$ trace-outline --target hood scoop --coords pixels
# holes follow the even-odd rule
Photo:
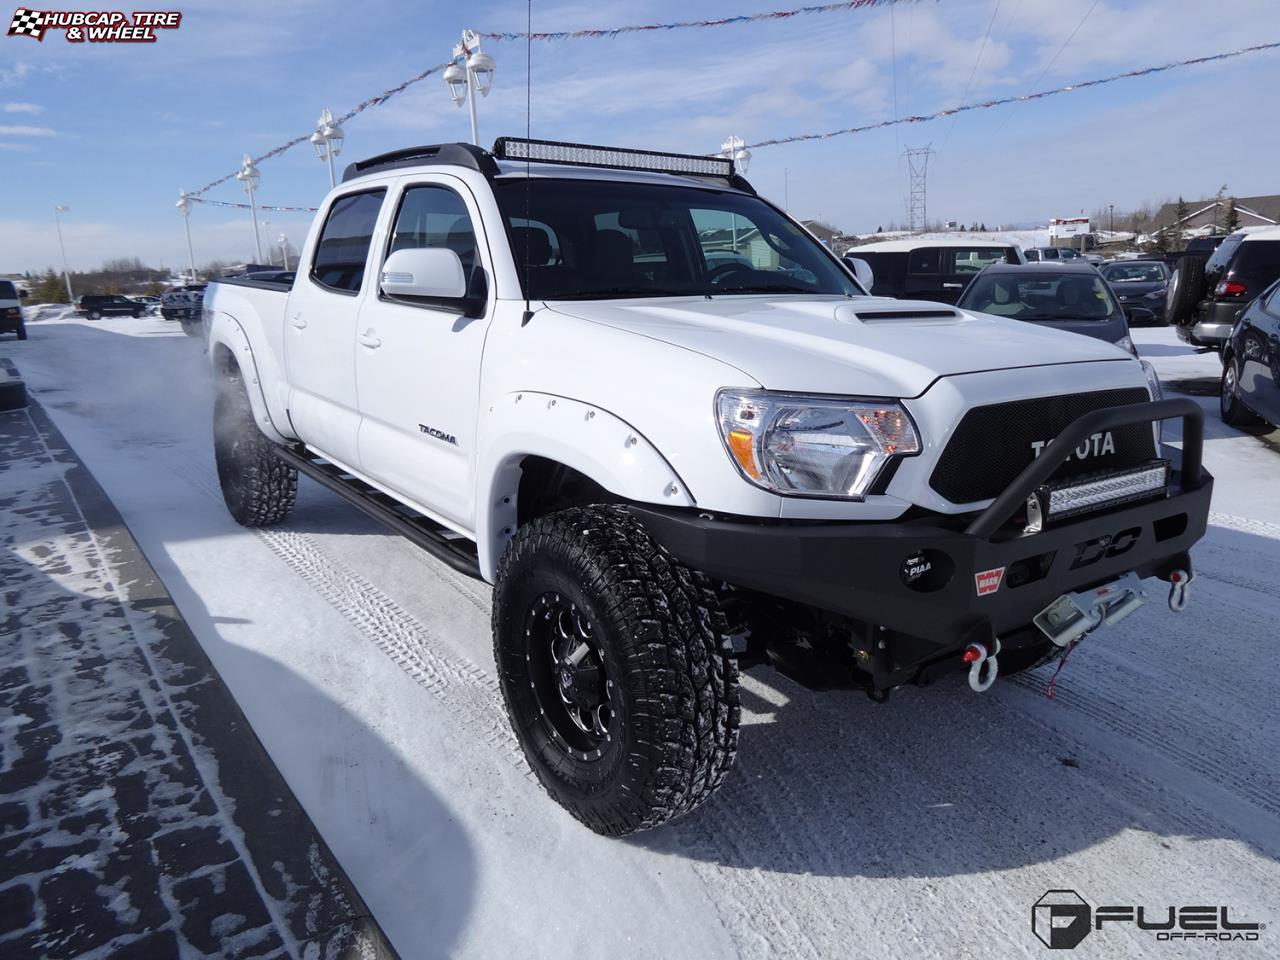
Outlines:
[[[842,304],[835,310],[835,319],[840,322],[850,323],[856,321],[863,323],[897,323],[930,324],[953,323],[963,319],[964,315],[955,309],[942,305],[930,303],[897,301],[890,304],[878,304],[874,306],[858,307],[851,304]]]

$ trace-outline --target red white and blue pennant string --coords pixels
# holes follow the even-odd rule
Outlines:
[[[796,9],[710,19],[563,31],[533,32],[482,32],[478,34],[484,40],[501,41],[519,40],[550,41],[611,38],[634,33],[720,27],[790,19],[795,17],[889,6],[906,0],[844,0],[844,2],[807,6]]]
[[[242,209],[252,209],[249,203],[216,200],[192,196],[188,193],[187,198],[194,202],[219,207]],[[264,211],[294,213],[309,213],[316,212],[318,208],[314,207],[290,206],[281,206],[258,204],[254,204],[253,208]]]
[[[1243,48],[1233,51],[1179,61],[1130,71],[1102,78],[1080,82],[1049,90],[963,105],[925,115],[910,116],[820,133],[797,135],[775,138],[747,144],[748,149],[826,139],[853,134],[863,133],[902,124],[920,123],[948,117],[965,112],[1042,99],[1060,94],[1086,89],[1126,79],[1148,76],[1175,69],[1220,61],[1252,53],[1280,48],[1280,42],[1272,42]]]

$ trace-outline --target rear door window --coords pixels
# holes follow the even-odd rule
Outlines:
[[[310,274],[320,285],[337,292],[355,294],[361,290],[367,260],[374,230],[385,193],[384,189],[342,196],[333,202],[317,245]]]
[[[1205,265],[1206,274],[1219,272],[1225,267],[1243,240],[1243,234],[1234,234],[1227,237],[1210,256]]]
[[[943,272],[950,274],[976,274],[990,264],[1006,262],[1006,251],[1001,248],[950,248],[944,252],[944,265]]]
[[[1280,276],[1280,241],[1261,240],[1241,243],[1238,253],[1232,264],[1231,270],[1232,276],[1251,279],[1261,284],[1266,284]]]

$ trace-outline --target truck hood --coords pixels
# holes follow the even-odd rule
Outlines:
[[[726,296],[713,299],[672,298],[601,301],[557,301],[547,305],[558,312],[671,344],[729,363],[767,389],[902,398],[918,397],[939,377],[990,370],[1097,361],[1123,361],[1131,358],[1117,347],[1091,338],[1041,328],[1027,323],[959,310],[947,304],[881,298]]]

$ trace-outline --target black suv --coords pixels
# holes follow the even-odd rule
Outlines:
[[[76,314],[92,320],[96,320],[106,316],[123,316],[140,317],[147,312],[149,306],[119,294],[115,295],[82,295],[76,303]]]
[[[1195,346],[1221,349],[1226,342],[1238,317],[1248,304],[1280,276],[1280,226],[1238,231],[1227,236],[1208,258],[1189,252],[1180,259],[1169,281],[1166,312],[1168,322],[1175,325],[1180,339]]]
[[[873,271],[872,295],[936,301],[954,304],[969,281],[988,265],[995,263],[1019,264],[1025,262],[1018,247],[998,241],[920,240],[898,240],[877,242],[849,249],[844,256],[846,263],[859,259],[866,261]]]

